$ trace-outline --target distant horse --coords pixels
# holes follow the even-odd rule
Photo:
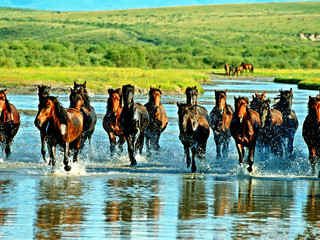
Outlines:
[[[244,70],[243,67],[244,66],[239,66],[237,67],[236,67],[234,72],[233,75],[234,76],[236,76],[237,75],[238,77],[240,72],[240,76]]]
[[[292,154],[293,150],[293,146],[294,136],[298,128],[298,119],[296,115],[294,110],[292,110],[292,104],[293,98],[292,87],[290,90],[286,90],[286,91],[279,90],[280,94],[274,99],[276,99],[280,100],[275,104],[273,106],[274,108],[282,113],[283,121],[283,138],[286,144],[285,149],[287,153]]]
[[[195,106],[196,113],[199,114],[207,119],[208,122],[209,120],[208,113],[206,109],[204,107],[197,104],[198,92],[198,90],[196,86],[192,87],[187,87],[185,92],[186,94],[186,102],[187,104],[191,104]]]
[[[309,159],[312,166],[312,170],[314,174],[315,168],[319,160],[320,154],[320,96],[318,95],[317,97],[313,97],[309,96],[308,107],[308,114],[305,119],[303,126],[302,133],[304,140],[306,143],[308,147],[309,153]]]
[[[71,91],[69,98],[70,100],[70,108],[74,108],[80,111],[83,115],[84,119],[83,134],[81,140],[81,144],[80,149],[83,149],[85,143],[87,139],[89,140],[89,144],[91,144],[91,139],[94,132],[97,119],[96,113],[94,109],[91,105],[90,102],[90,98],[88,95],[86,88],[86,82],[83,84],[77,84],[75,81],[74,88],[69,90]]]
[[[166,129],[168,122],[168,120],[166,112],[162,104],[161,103],[161,97],[162,93],[161,90],[161,86],[158,87],[160,88],[154,88],[150,87],[149,94],[149,99],[148,103],[145,104],[146,109],[148,110],[149,118],[149,124],[146,129],[146,138],[147,154],[150,158],[151,153],[150,152],[151,149],[158,151],[159,151],[160,148],[159,141],[161,133]]]
[[[244,70],[248,70],[248,71],[253,73],[254,72],[254,68],[252,64],[249,64],[242,62],[243,63],[239,66],[242,66]]]
[[[252,167],[254,160],[254,155],[257,138],[259,133],[260,123],[259,115],[256,111],[249,109],[249,102],[248,98],[244,97],[235,98],[235,110],[230,126],[230,132],[235,141],[239,156],[239,162],[241,166],[244,161],[244,146],[249,148],[248,161],[249,167],[246,169],[250,172],[252,172]]]
[[[230,66],[229,69],[229,75],[230,77],[232,72],[233,73],[235,69],[235,67],[234,66]]]
[[[149,123],[149,115],[147,109],[142,105],[138,103],[134,103],[134,86],[129,84],[122,86],[122,91],[124,103],[123,109],[120,115],[120,124],[124,134],[127,142],[129,155],[131,163],[131,165],[136,165],[137,163],[135,158],[135,154],[138,148],[141,155],[143,147],[146,128]]]
[[[109,137],[110,144],[110,148],[111,156],[114,154],[117,143],[116,136],[120,137],[119,138],[118,142],[118,146],[121,153],[123,150],[123,145],[125,141],[125,137],[122,128],[121,128],[119,119],[123,108],[122,105],[122,95],[121,88],[116,88],[118,89],[110,89],[108,90],[109,96],[107,103],[107,110],[105,115],[103,119],[103,127],[104,129],[107,133]]]
[[[50,94],[51,86],[42,85],[38,85],[38,91],[39,103],[40,103],[46,100],[46,99]],[[44,124],[40,130],[41,144],[41,153],[43,157],[43,160],[46,161],[46,152],[45,147],[46,129],[46,124]]]
[[[191,162],[190,153],[190,147],[192,154],[192,166],[191,171],[194,172],[196,171],[195,156],[202,160],[205,159],[207,140],[209,136],[210,132],[210,128],[207,120],[202,116],[196,113],[195,105],[189,104],[183,104],[177,103],[178,109],[179,124],[179,128],[180,132],[179,137],[180,140],[184,146],[184,155],[186,158],[187,168],[189,168]]]
[[[214,138],[216,145],[217,157],[220,158],[221,156],[221,146],[222,148],[223,157],[227,157],[228,147],[229,149],[229,144],[231,136],[230,131],[230,124],[232,119],[233,113],[233,107],[227,104],[227,90],[223,91],[217,91],[216,89],[215,93],[216,105],[210,113],[209,118],[209,124],[214,133]]]
[[[7,89],[0,91],[0,140],[2,147],[2,151],[5,151],[6,157],[7,159],[11,155],[11,151],[10,147],[13,142],[13,139],[17,133],[19,129],[20,123],[20,116],[18,111],[14,105],[9,103],[9,102],[6,96],[7,94]]]
[[[265,150],[269,150],[276,155],[282,156],[283,152],[283,141],[282,137],[283,127],[283,121],[281,112],[275,109],[270,109],[270,102],[272,102],[269,99],[265,100],[261,100],[259,103],[258,111],[260,118],[260,124],[261,124],[258,138],[258,142],[261,143]]]
[[[228,64],[225,64],[224,67],[226,74],[226,75],[230,75],[229,66]]]
[[[56,150],[56,145],[62,146],[64,153],[64,168],[66,172],[71,170],[68,159],[70,155],[70,150],[74,149],[74,155],[73,162],[76,162],[78,154],[80,147],[81,139],[83,128],[83,117],[82,113],[78,110],[71,108],[67,109],[63,108],[59,102],[56,97],[48,96],[45,101],[41,102],[40,101],[38,113],[35,120],[35,125],[40,131],[44,124],[47,124],[46,139],[49,151],[50,156],[50,160],[49,165],[55,166]]]

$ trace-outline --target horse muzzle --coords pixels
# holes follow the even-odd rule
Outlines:
[[[39,119],[35,119],[35,123],[34,121],[36,127],[40,130],[41,129],[43,124]]]

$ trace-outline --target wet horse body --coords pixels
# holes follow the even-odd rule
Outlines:
[[[110,148],[111,156],[113,156],[117,145],[121,153],[123,150],[123,145],[125,141],[125,137],[122,128],[121,128],[119,119],[123,108],[122,105],[122,93],[121,88],[116,88],[118,89],[110,89],[108,90],[109,96],[107,103],[107,110],[105,115],[103,119],[103,127],[104,129],[107,133],[109,138],[110,144]],[[116,136],[119,137],[118,144],[117,141]]]
[[[168,120],[166,112],[162,104],[161,103],[161,97],[162,93],[161,90],[161,86],[158,87],[160,88],[151,88],[150,86],[149,95],[149,101],[145,105],[149,115],[149,123],[146,129],[146,140],[147,154],[150,158],[151,154],[151,150],[159,151],[160,148],[159,141],[161,134],[166,128],[168,123]]]
[[[315,172],[315,168],[318,163],[320,156],[320,96],[318,95],[317,97],[313,97],[309,96],[308,107],[308,114],[305,119],[303,126],[302,133],[302,135],[308,147],[309,153],[309,160],[311,164],[313,173]],[[320,177],[320,172],[318,176]]]
[[[216,106],[211,110],[209,117],[209,124],[214,134],[214,138],[216,145],[217,157],[220,158],[221,156],[227,157],[230,139],[231,139],[230,128],[230,124],[232,119],[233,113],[233,107],[226,103],[227,98],[226,96],[227,90],[225,91],[215,91]],[[222,148],[222,156],[221,154],[221,146]]]
[[[97,117],[96,113],[94,109],[91,105],[90,102],[90,98],[87,92],[86,87],[86,82],[83,84],[77,84],[75,81],[73,90],[71,87],[71,92],[69,97],[70,99],[70,108],[74,108],[80,111],[83,115],[83,124],[84,122],[83,130],[83,134],[81,140],[81,144],[80,149],[83,149],[85,143],[87,139],[89,140],[89,144],[91,144],[91,139],[95,129],[95,126],[97,122]]]
[[[266,98],[266,92],[259,94],[255,91],[255,95],[252,96],[253,98],[250,104],[250,109],[257,111],[259,113],[261,126],[260,127],[259,134],[257,142],[258,150],[267,153],[270,151],[274,153],[275,155],[282,156],[283,152],[283,141],[282,137],[283,127],[283,120],[281,112],[277,110],[270,107],[270,100]]]
[[[293,150],[293,146],[294,136],[297,130],[299,125],[297,116],[296,115],[294,110],[292,110],[292,105],[293,97],[292,88],[289,90],[284,91],[280,90],[280,93],[278,97],[275,98],[280,100],[275,104],[273,106],[275,109],[281,112],[283,120],[283,126],[282,137],[284,142],[285,148],[286,153],[291,154],[292,154]]]
[[[38,91],[39,103],[41,103],[45,101],[46,99],[50,94],[51,86],[42,85],[38,85]],[[46,137],[46,132],[47,124],[43,124],[43,125],[40,130],[41,146],[41,153],[43,157],[43,160],[46,161],[46,151],[45,147]]]
[[[184,155],[186,159],[188,169],[191,163],[192,164],[191,171],[194,172],[197,170],[195,159],[197,156],[201,161],[205,159],[206,148],[208,137],[209,139],[210,129],[209,124],[205,117],[198,114],[194,105],[190,104],[183,104],[177,103],[178,108],[179,126],[180,133],[179,138],[181,142],[184,146]],[[192,154],[192,160],[190,157],[190,149]]]
[[[252,167],[254,160],[254,155],[256,143],[258,137],[260,125],[260,120],[259,115],[256,111],[249,109],[249,102],[248,98],[243,97],[235,98],[235,110],[230,126],[230,132],[235,141],[237,149],[239,156],[239,164],[242,165],[244,161],[244,147],[249,147],[249,152],[247,162],[248,160],[249,167],[247,168],[249,172],[252,172]]]
[[[134,86],[129,84],[122,86],[122,91],[124,103],[123,109],[120,115],[120,125],[126,138],[131,165],[135,165],[137,164],[135,156],[136,150],[137,152],[138,148],[141,155],[143,147],[145,134],[146,129],[149,123],[149,115],[147,109],[142,105],[138,103],[134,103]]]
[[[67,171],[71,170],[68,159],[70,155],[70,150],[74,150],[73,162],[76,162],[78,154],[80,148],[81,138],[83,130],[83,116],[81,112],[73,108],[64,109],[59,102],[56,97],[48,96],[45,101],[39,103],[39,110],[35,120],[35,125],[40,131],[42,127],[46,123],[46,140],[49,152],[50,158],[49,165],[55,166],[56,156],[56,146],[61,146],[64,151],[64,160],[63,160],[65,167],[63,168]]]
[[[11,149],[10,147],[13,141],[13,139],[17,133],[19,129],[20,123],[20,116],[18,111],[13,104],[10,104],[6,96],[7,94],[7,90],[5,89],[0,91],[0,142],[5,153],[8,159],[11,154]]]

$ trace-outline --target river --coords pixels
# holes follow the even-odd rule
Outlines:
[[[293,107],[299,120],[299,128],[296,134],[293,157],[281,159],[255,156],[254,171],[251,175],[238,166],[238,158],[234,142],[230,144],[230,158],[217,161],[215,154],[215,146],[212,132],[209,138],[206,157],[207,162],[202,164],[203,169],[210,167],[205,173],[191,173],[183,160],[183,147],[178,138],[179,133],[176,102],[185,102],[185,95],[162,95],[162,101],[169,118],[169,125],[160,138],[161,152],[157,158],[145,159],[145,153],[137,158],[138,166],[130,167],[126,147],[123,155],[110,158],[109,143],[106,132],[102,129],[102,117],[105,112],[107,96],[92,96],[92,104],[99,116],[91,147],[87,145],[79,157],[79,163],[74,164],[70,173],[63,172],[62,153],[58,153],[57,165],[53,173],[41,158],[39,132],[34,125],[35,114],[21,114],[22,123],[13,145],[10,160],[1,155],[0,172],[0,238],[7,239],[163,239],[294,239],[300,236],[316,235],[320,230],[320,184],[317,178],[311,174],[307,148],[301,135],[303,122],[307,112],[308,95],[314,96],[319,92],[297,89],[296,85],[280,84],[267,81],[243,80],[215,80],[209,85],[204,85],[205,94],[199,96],[199,102],[210,111],[214,105],[214,90],[228,89],[228,103],[233,105],[234,96],[246,96],[250,98],[255,91],[262,92],[267,90],[267,97],[273,100],[280,90],[293,88],[294,98]],[[38,100],[37,96],[23,95],[12,95],[8,94],[8,99],[20,110],[37,110]],[[60,95],[59,99],[66,108],[69,104],[68,95]],[[146,103],[148,95],[136,95],[136,102]]]

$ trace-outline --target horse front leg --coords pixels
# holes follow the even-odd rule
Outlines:
[[[186,158],[187,168],[191,167],[190,166],[191,161],[190,154],[189,146],[186,144],[184,146],[184,157]]]
[[[56,160],[56,146],[54,145],[48,145],[48,149],[50,158],[49,165],[52,165],[52,170],[54,167],[56,162],[55,158]]]
[[[109,141],[110,143],[110,147],[111,157],[113,156],[115,151],[116,145],[116,140],[113,132],[108,132]]]
[[[131,163],[132,167],[133,166],[137,164],[135,157],[135,147],[134,145],[135,141],[134,136],[130,135],[129,135],[125,138],[127,139],[127,143],[129,156]]]
[[[255,144],[254,144],[249,147],[248,162],[249,165],[247,169],[250,174],[253,170],[252,165],[253,167],[254,160]]]
[[[239,157],[239,163],[242,167],[244,160],[244,148],[242,144],[238,143],[236,143],[236,145]]]
[[[219,135],[215,133],[214,135],[214,139],[216,144],[216,148],[217,158],[221,158],[221,144],[222,146],[221,141],[221,139]]]
[[[312,174],[315,174],[315,168],[317,163],[317,159],[315,147],[313,146],[308,146],[309,154],[309,159],[312,169]]]
[[[145,140],[146,144],[146,154],[149,159],[151,156],[151,133],[149,129],[147,129],[146,132],[146,142]]]
[[[69,164],[68,157],[69,159],[69,150],[70,152],[69,146],[69,142],[66,142],[64,146],[64,159],[63,164],[64,162],[65,168],[64,166],[65,171],[69,171],[71,170],[71,166],[67,164]]]
[[[8,160],[9,156],[10,158],[11,152],[10,146],[12,142],[12,138],[11,140],[8,136],[5,138],[5,151],[6,157]]]
[[[119,138],[118,142],[119,148],[119,150],[122,154],[123,150],[123,145],[125,142],[125,136],[124,135],[120,135]]]
[[[46,161],[46,154],[45,145],[45,141],[46,133],[42,131],[40,131],[41,143],[41,153],[43,157],[43,160]]]
[[[196,172],[197,169],[195,161],[195,157],[197,154],[197,146],[194,147],[193,146],[191,150],[192,154],[192,165],[191,170],[193,173]]]

